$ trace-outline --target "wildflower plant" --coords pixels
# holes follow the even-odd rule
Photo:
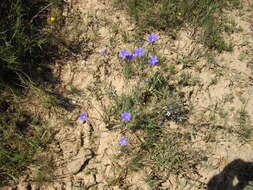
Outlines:
[[[128,61],[124,63],[123,64],[123,74],[125,78],[130,78],[132,75],[133,74],[132,69],[132,63],[131,61],[134,55],[134,54],[129,51],[126,49],[122,49],[119,51],[119,55],[122,59]]]
[[[143,48],[145,47],[144,43],[146,42],[143,39],[143,43],[138,43],[139,45],[132,51],[127,50],[129,49],[121,49],[119,52],[119,57],[126,61],[126,62],[122,64],[123,70],[123,74],[126,79],[130,79],[132,76],[136,74],[141,75],[145,68],[147,68],[147,63],[154,65],[158,63],[159,62],[161,62],[160,66],[164,66],[162,63],[163,63],[163,59],[159,60],[157,56],[154,56],[154,54],[156,55],[154,43],[158,40],[158,35],[154,33],[148,34],[147,39],[148,43],[149,42],[148,46],[151,45],[151,47]],[[151,54],[152,56],[148,56]]]
[[[132,59],[133,55],[131,52],[126,49],[121,49],[119,53],[119,56],[124,59],[128,60]]]

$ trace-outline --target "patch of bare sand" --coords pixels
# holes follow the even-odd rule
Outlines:
[[[200,114],[199,108],[205,107],[207,110],[209,105],[215,105],[218,109],[227,111],[228,116],[225,124],[230,128],[238,128],[238,123],[236,122],[237,112],[244,107],[251,119],[253,118],[252,111],[252,102],[253,98],[252,93],[253,88],[249,81],[249,78],[252,72],[247,66],[247,61],[250,57],[248,52],[251,48],[253,44],[252,41],[252,33],[249,29],[250,27],[250,23],[240,20],[237,16],[236,22],[243,28],[243,31],[238,33],[232,34],[230,39],[235,45],[234,51],[231,53],[223,53],[217,56],[218,64],[223,67],[224,74],[222,73],[221,77],[217,77],[216,85],[207,86],[215,75],[215,73],[210,71],[206,71],[200,74],[203,82],[206,90],[199,93],[194,104],[196,109],[196,115]],[[210,155],[208,160],[199,171],[204,178],[200,179],[206,183],[210,180],[212,176],[219,174],[227,165],[237,159],[241,159],[246,162],[250,162],[253,160],[252,147],[252,142],[243,143],[237,138],[239,137],[225,131],[224,132],[216,134],[214,143],[208,142],[209,143],[203,142],[201,146],[208,151]],[[224,125],[223,119],[219,118],[217,122]],[[224,102],[226,98],[232,97],[231,101]],[[210,117],[210,112],[208,112],[208,116]],[[227,190],[227,186],[223,188]],[[253,126],[246,126],[252,128]],[[195,145],[199,147],[199,144]]]
[[[80,186],[85,188],[89,187],[93,187],[97,189],[121,189],[117,185],[113,185],[115,178],[120,177],[122,168],[124,164],[124,160],[117,160],[114,156],[121,152],[118,140],[121,135],[118,131],[109,131],[101,121],[101,114],[103,109],[99,103],[89,97],[94,89],[87,93],[87,87],[103,88],[102,83],[111,84],[119,95],[126,90],[124,81],[121,75],[117,75],[118,59],[113,58],[119,49],[119,46],[115,49],[108,49],[108,53],[107,57],[111,56],[110,65],[104,66],[107,58],[100,55],[100,50],[110,44],[110,39],[113,37],[116,43],[121,38],[112,33],[112,28],[107,25],[100,27],[98,32],[103,38],[95,38],[99,41],[95,48],[95,53],[91,55],[88,59],[83,60],[79,60],[65,64],[62,68],[61,82],[66,89],[70,89],[69,85],[73,86],[84,93],[86,97],[76,97],[77,101],[80,105],[82,110],[87,110],[92,121],[85,124],[75,124],[71,127],[64,126],[59,131],[56,136],[61,154],[58,155],[63,166],[58,168],[57,173],[61,174],[66,180],[72,183],[72,188]],[[108,17],[104,20],[109,20],[115,24],[119,25],[121,29],[131,28],[130,24],[124,19],[128,17],[123,17],[116,14],[112,14],[108,16],[108,11],[113,12],[105,2],[97,1],[80,1],[72,4],[74,9],[77,8],[81,11],[83,15],[95,15],[98,17]],[[91,149],[94,153],[94,157],[91,157],[86,154],[82,154],[82,148]],[[84,98],[89,98],[89,106],[81,105],[88,102]],[[137,180],[135,187],[139,186],[139,180]],[[106,107],[108,104],[106,100],[103,103]],[[134,184],[135,177],[130,181]],[[104,70],[109,70],[109,73]]]

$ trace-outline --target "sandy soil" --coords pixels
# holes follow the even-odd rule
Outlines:
[[[53,157],[57,165],[52,182],[42,184],[26,182],[26,178],[16,187],[7,187],[1,189],[24,190],[79,190],[83,189],[110,190],[126,189],[131,190],[152,190],[145,181],[149,171],[145,169],[134,173],[127,173],[124,166],[130,159],[126,157],[117,158],[121,151],[118,142],[120,135],[118,131],[110,131],[101,119],[103,107],[94,97],[95,91],[92,86],[103,88],[104,84],[111,84],[119,94],[126,91],[126,85],[124,81],[123,76],[119,74],[120,68],[117,56],[119,49],[130,45],[125,43],[121,34],[125,31],[130,34],[130,39],[134,32],[134,24],[126,13],[113,7],[107,0],[80,0],[68,2],[72,10],[64,14],[69,14],[78,9],[81,15],[82,24],[79,31],[85,31],[91,25],[89,32],[83,34],[82,38],[91,38],[90,46],[94,52],[88,56],[82,55],[74,60],[69,60],[61,65],[61,91],[76,104],[81,108],[63,116],[76,121],[78,113],[87,112],[92,119],[86,123],[75,121],[74,125],[67,125],[57,117],[51,119],[51,125],[57,132],[55,136],[56,141],[52,146]],[[208,160],[199,169],[200,176],[196,185],[185,184],[179,176],[173,176],[162,184],[162,189],[184,190],[189,189],[206,189],[206,185],[213,176],[220,174],[227,165],[237,159],[249,162],[253,160],[252,141],[246,143],[239,140],[237,136],[226,132],[227,128],[236,129],[236,119],[238,109],[244,106],[250,117],[253,118],[253,85],[252,70],[248,64],[253,59],[253,21],[247,6],[243,10],[233,11],[230,16],[242,30],[227,36],[235,46],[233,52],[225,52],[215,55],[215,64],[210,64],[203,56],[197,64],[182,70],[183,64],[176,64],[179,73],[188,71],[201,80],[197,86],[187,87],[182,90],[193,93],[189,102],[195,107],[189,123],[196,126],[200,136],[211,129],[204,128],[205,123],[211,122],[207,119],[216,106],[218,112],[222,110],[228,110],[226,119],[218,119],[212,124],[217,126],[226,123],[226,129],[219,131],[214,137],[214,141],[207,142],[197,137],[194,146],[202,148],[208,154]],[[159,44],[162,52],[171,63],[176,63],[178,59],[189,56],[196,57],[201,54],[202,46],[192,36],[192,32],[183,30],[178,33],[177,41],[163,34],[159,34]],[[82,94],[69,95],[66,93],[72,87],[78,89]],[[103,48],[108,48],[108,54],[105,58],[99,53]],[[108,100],[102,96],[104,106],[108,105]],[[110,59],[109,65],[103,64]],[[218,190],[218,186],[212,189],[207,190]],[[223,101],[232,97],[230,101]],[[59,60],[59,64],[64,62]]]

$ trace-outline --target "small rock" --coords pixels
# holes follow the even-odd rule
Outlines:
[[[88,161],[93,157],[93,154],[91,150],[89,149],[81,149],[77,155],[77,156],[74,157],[70,163],[68,163],[67,167],[70,173],[71,172],[72,174],[76,174],[81,171],[87,162]]]

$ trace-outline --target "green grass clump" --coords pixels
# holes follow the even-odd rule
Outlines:
[[[172,32],[176,30],[189,25],[194,27],[201,27],[203,30],[203,34],[202,41],[205,45],[211,49],[215,49],[219,51],[225,50],[226,51],[232,51],[232,45],[225,42],[222,36],[222,34],[225,30],[224,20],[221,19],[224,17],[224,9],[228,9],[233,7],[237,8],[241,6],[240,0],[156,0],[158,1],[150,0],[116,0],[116,3],[121,5],[123,7],[128,7],[128,11],[132,17],[136,20],[138,27],[141,31],[149,31],[154,29],[167,32]]]
[[[0,166],[0,187],[4,185],[9,185],[17,183],[20,176],[27,174],[31,174],[29,168],[38,169],[38,176],[32,176],[37,180],[46,180],[40,176],[47,176],[47,180],[49,175],[48,171],[51,170],[54,163],[50,161],[48,156],[42,156],[49,152],[48,145],[53,141],[52,133],[50,128],[45,120],[45,113],[49,114],[64,107],[63,101],[56,95],[51,93],[48,87],[46,91],[43,87],[37,86],[30,80],[20,79],[22,83],[22,87],[18,88],[12,88],[7,85],[0,85]]]
[[[169,84],[170,76],[163,73],[159,70],[150,74],[148,81],[138,81],[136,86],[134,86],[126,93],[119,95],[114,91],[113,96],[111,93],[107,93],[111,99],[112,104],[109,108],[105,109],[106,121],[107,126],[112,126],[111,129],[117,129],[118,125],[123,135],[135,136],[137,140],[131,145],[129,150],[125,149],[128,156],[132,156],[127,166],[132,172],[146,167],[151,168],[155,175],[162,179],[170,174],[177,174],[186,175],[187,172],[195,171],[194,167],[201,161],[202,157],[197,150],[193,150],[190,144],[191,138],[189,132],[180,132],[181,129],[174,130],[170,128],[170,122],[174,122],[183,128],[183,124],[187,121],[190,106],[186,104],[184,95],[174,86]],[[130,121],[122,123],[120,116],[122,112],[130,112],[132,116]]]
[[[0,62],[0,186],[18,183],[19,176],[29,173],[29,167],[32,165],[40,167],[41,164],[45,162],[45,158],[36,157],[41,153],[46,152],[47,144],[51,139],[51,134],[41,115],[31,109],[35,104],[37,109],[44,105],[43,109],[55,107],[61,103],[57,97],[39,88],[39,82],[50,79],[51,75],[47,65],[50,59],[58,55],[58,46],[53,44],[46,31],[48,27],[55,27],[60,24],[61,18],[57,17],[61,8],[63,0],[30,0],[26,1],[20,0],[7,0],[0,2]],[[24,85],[23,81],[20,76],[25,76],[32,79],[35,83],[30,81]],[[34,102],[33,96],[29,96],[27,91],[32,91],[39,98]],[[56,17],[55,22],[49,19],[50,15]]]
[[[15,72],[24,72],[28,73],[34,77],[38,74],[40,70],[45,70],[47,61],[57,55],[58,47],[50,41],[47,33],[44,29],[50,20],[49,17],[51,9],[55,9],[62,5],[62,0],[31,0],[27,1],[17,0],[0,1],[0,13],[1,17],[0,22],[1,26],[0,33],[0,71],[1,81],[13,81],[18,78]],[[60,18],[56,19],[60,21]],[[50,24],[54,24],[52,21]]]
[[[6,112],[0,112],[0,166],[0,186],[6,185],[17,182],[19,182],[15,180],[21,175],[26,174],[28,168],[31,164],[36,165],[41,162],[37,159],[36,160],[35,154],[45,151],[48,142],[50,141],[51,137],[45,124],[35,120],[32,116],[27,113],[18,113],[14,110],[10,111],[6,110]],[[0,102],[1,105],[5,104],[9,104],[2,100]]]
[[[244,106],[244,108],[241,108],[238,112],[237,120],[239,128],[238,129],[238,133],[241,138],[245,140],[248,140],[252,135],[252,131],[253,133],[252,127],[250,122],[250,118],[248,114]]]

